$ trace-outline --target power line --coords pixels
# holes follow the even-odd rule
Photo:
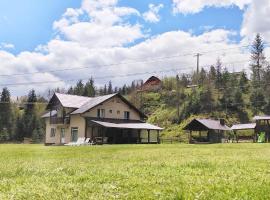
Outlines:
[[[139,61],[129,62],[115,63],[110,64],[98,65],[86,67],[67,68],[54,70],[38,71],[34,72],[30,72],[13,74],[0,74],[0,77],[20,76],[21,76],[37,74],[50,73],[51,73],[67,71],[75,70],[79,70],[95,68],[99,68],[115,66],[122,65],[128,65],[133,64],[146,63],[157,62],[175,58],[179,57],[183,57],[191,55],[194,55],[194,53],[186,53],[182,54],[178,54],[170,56],[163,57],[159,57],[153,58],[149,60]],[[246,48],[252,45],[243,45],[243,46],[228,48],[224,49],[220,49],[208,51],[201,52],[204,54],[206,54],[214,52],[230,50],[234,49],[245,48]],[[133,59],[126,59],[129,60],[135,60]]]
[[[93,77],[94,80],[101,79],[110,79],[127,77],[134,76],[144,75],[148,74],[159,73],[175,71],[179,71],[190,70],[191,67],[194,67],[192,66],[188,66],[190,67],[182,68],[174,68],[166,70],[153,71],[145,72],[134,73],[119,75],[113,75],[103,76]],[[50,81],[31,82],[12,83],[2,84],[0,84],[1,87],[13,87],[27,85],[39,85],[55,83],[64,82],[69,82],[78,81],[78,79],[60,79],[62,80]],[[242,61],[238,61],[232,62],[224,63],[222,64],[227,64],[240,63],[247,62],[247,60],[243,60]],[[79,80],[87,80],[90,78],[88,77],[86,78],[82,78]],[[210,65],[207,65],[202,68],[208,68],[212,66]]]

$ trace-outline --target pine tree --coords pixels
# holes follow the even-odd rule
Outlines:
[[[105,83],[103,91],[103,95],[107,95],[108,94],[107,89],[107,85]]]
[[[83,96],[92,97],[96,96],[95,95],[95,88],[93,79],[91,79],[93,78],[89,79],[87,83],[86,83],[84,87],[84,91]]]
[[[1,95],[0,104],[0,131],[3,131],[6,132],[10,137],[12,133],[12,113],[11,104],[10,93],[8,89],[7,88],[3,88]]]
[[[108,92],[106,93],[111,94],[113,93],[113,91],[112,82],[110,81],[109,80],[108,88]]]
[[[23,127],[24,125],[23,133],[24,137],[32,137],[33,130],[35,129],[36,125],[37,116],[36,115],[35,106],[37,101],[37,97],[35,93],[35,90],[31,90],[28,95],[27,103],[26,106],[23,118]]]
[[[253,42],[251,49],[251,66],[252,74],[253,86],[254,88],[258,88],[261,81],[263,70],[263,65],[265,64],[264,47],[264,43],[260,35],[261,34],[257,34]]]
[[[239,87],[241,91],[242,92],[246,94],[249,90],[249,81],[247,77],[247,74],[244,72],[242,72],[240,78],[239,83]]]
[[[84,92],[84,85],[82,81],[83,80],[79,80],[74,88],[74,93],[75,95],[79,95],[82,96]]]
[[[218,57],[216,64],[216,77],[215,84],[217,89],[219,89],[221,87],[222,83],[222,64],[220,59]]]

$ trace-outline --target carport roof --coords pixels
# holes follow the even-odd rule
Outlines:
[[[248,124],[240,124],[234,125],[230,128],[233,130],[242,130],[255,129],[256,125],[256,123],[250,123]]]
[[[157,126],[147,123],[115,123],[107,122],[92,120],[90,121],[96,124],[100,125],[104,127],[111,128],[128,129],[133,129],[150,130],[162,130],[164,129]]]

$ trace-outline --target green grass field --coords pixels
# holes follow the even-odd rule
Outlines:
[[[47,147],[40,145],[0,145],[0,199],[119,199],[269,199],[270,193],[270,144],[234,144],[198,145],[172,144],[174,145],[130,145],[71,147]]]

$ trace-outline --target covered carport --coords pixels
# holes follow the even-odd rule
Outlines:
[[[91,131],[91,135],[90,136],[91,140],[95,141],[98,137],[102,142],[104,141],[108,141],[108,143],[113,144],[135,144],[135,143],[139,144],[144,143],[148,144],[153,143],[160,143],[160,132],[164,129],[157,126],[148,123],[140,122],[125,122],[127,123],[119,122],[120,123],[113,122],[109,122],[94,120],[90,120],[88,124],[88,128],[91,129],[95,129],[100,130],[94,135],[95,131]],[[144,134],[147,137],[143,137]]]
[[[184,127],[184,130],[189,131],[189,143],[220,143],[223,141],[221,140],[225,138],[224,132],[227,131],[231,131],[231,130],[227,125],[226,127],[225,120],[223,119],[218,120],[208,119],[193,119],[191,122]],[[199,136],[194,138],[193,133],[194,132],[198,132]],[[206,133],[206,136],[202,136],[202,133]]]
[[[237,124],[232,126],[231,129],[234,133],[237,143],[239,139],[239,137],[238,132],[241,131],[249,130],[253,130],[254,134],[253,132],[253,142],[256,142],[256,123],[249,123],[247,124]]]

